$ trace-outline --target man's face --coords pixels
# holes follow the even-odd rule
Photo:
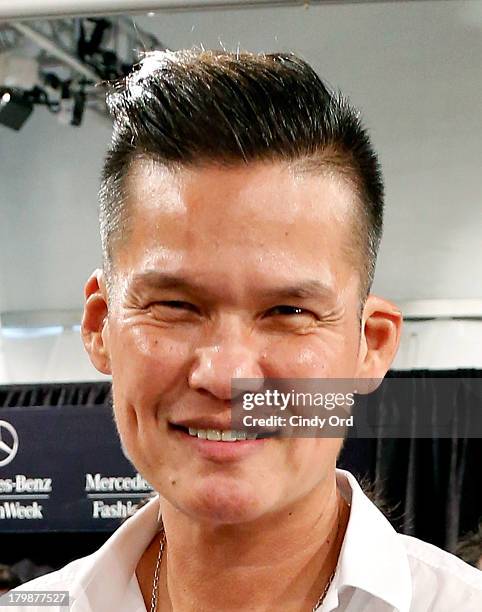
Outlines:
[[[116,422],[126,451],[141,474],[174,506],[190,515],[223,522],[237,522],[253,519],[284,507],[310,492],[332,472],[341,443],[340,439],[268,439],[247,443],[219,442],[227,449],[219,454],[201,449],[204,443],[172,425],[230,422],[231,378],[354,378],[359,364],[359,274],[348,252],[352,231],[354,199],[348,187],[333,177],[296,173],[283,163],[255,163],[229,168],[211,166],[172,171],[144,161],[133,168],[128,181],[130,232],[115,254],[114,290],[103,335],[111,364]]]

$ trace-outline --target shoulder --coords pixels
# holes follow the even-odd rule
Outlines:
[[[83,575],[92,567],[96,553],[74,560],[62,568],[39,577],[25,583],[17,587],[9,592],[15,596],[15,594],[22,598],[33,592],[46,592],[53,596],[53,601],[59,601],[60,595],[53,595],[57,592],[67,591],[71,596],[75,583],[79,581],[79,576]],[[29,604],[24,606],[20,605],[14,607],[16,612],[44,612],[46,609],[51,610],[56,610],[64,612],[67,608],[59,606],[53,605],[46,608],[45,604],[36,606],[29,602]],[[25,602],[25,599],[20,599],[18,603],[21,604]],[[4,608],[0,604],[0,610]]]
[[[412,603],[416,610],[424,608],[434,612],[454,612],[458,610],[466,612],[477,612],[482,610],[482,572],[464,562],[454,555],[426,542],[410,536],[399,534],[400,539],[405,548],[410,567],[412,579],[413,598]]]
[[[69,563],[60,569],[49,573],[34,579],[16,588],[19,590],[28,590],[26,589],[34,590],[44,585],[47,587],[62,586],[69,586],[78,579],[79,574],[82,574],[89,570],[94,565],[96,557],[96,553],[94,553],[75,560]]]

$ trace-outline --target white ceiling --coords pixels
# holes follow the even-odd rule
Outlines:
[[[258,51],[294,50],[307,59],[332,86],[342,89],[362,111],[381,156],[387,187],[386,227],[374,289],[395,300],[481,297],[482,227],[481,167],[482,131],[482,2],[436,1],[312,6],[308,8],[280,8],[176,13],[136,17],[137,24],[156,33],[166,46],[173,49],[198,45]],[[82,302],[82,285],[90,270],[101,262],[96,219],[96,192],[102,155],[109,138],[109,126],[96,115],[89,115],[80,129],[63,127],[45,111],[38,110],[18,134],[0,127],[0,311],[79,308]]]

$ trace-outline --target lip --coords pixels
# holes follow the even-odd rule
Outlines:
[[[201,418],[196,418],[188,420],[174,422],[170,422],[170,426],[171,425],[187,428],[203,429],[205,430],[210,429],[214,429],[224,431],[231,429],[231,419]]]
[[[270,442],[273,439],[264,438],[249,440],[244,440],[233,442],[226,442],[201,439],[182,430],[169,426],[169,434],[181,443],[189,446],[203,458],[216,462],[231,462],[240,460],[253,454],[260,451],[266,443]],[[197,429],[223,429],[219,427],[202,427],[198,426]]]

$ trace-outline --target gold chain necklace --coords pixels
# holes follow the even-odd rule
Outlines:
[[[164,529],[161,522],[161,532],[159,550],[157,557],[153,579],[151,599],[150,612],[157,612],[160,570],[163,553],[166,541],[166,537]],[[313,607],[311,612],[316,612],[323,601],[333,580],[336,570],[336,566],[329,578],[321,595]],[[337,530],[335,538],[335,543],[338,539],[341,520],[339,510],[338,515],[338,521]]]

